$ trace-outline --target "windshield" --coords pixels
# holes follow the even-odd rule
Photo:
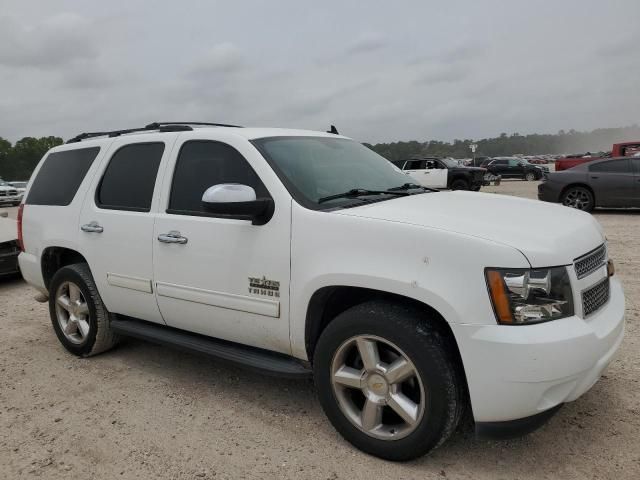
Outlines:
[[[379,192],[401,188],[409,183],[413,183],[412,179],[387,160],[366,147],[354,141],[340,138],[314,137],[270,137],[252,141],[254,145],[258,148],[279,176],[294,198],[300,203],[311,209],[332,208],[363,203],[364,198],[337,198],[327,201],[327,197],[335,196],[353,190],[367,190]],[[395,198],[395,195],[378,195],[375,201]]]

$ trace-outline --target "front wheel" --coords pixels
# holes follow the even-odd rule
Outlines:
[[[595,205],[593,194],[587,189],[583,187],[571,187],[565,191],[561,199],[563,205],[591,213]]]
[[[451,186],[451,190],[469,190],[470,188],[468,182],[462,179],[457,179],[452,182]]]
[[[527,172],[525,176],[525,180],[530,181],[535,181],[537,178],[536,174],[533,172]]]
[[[341,435],[352,444],[365,452],[388,460],[405,461],[421,456],[444,442],[455,429],[462,414],[464,383],[455,362],[450,340],[437,329],[425,313],[410,306],[380,301],[372,301],[355,306],[342,313],[329,324],[318,341],[314,356],[314,376],[321,405],[326,415]]]

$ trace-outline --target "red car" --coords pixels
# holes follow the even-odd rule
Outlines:
[[[604,158],[606,158],[601,156],[593,156],[590,154],[586,154],[582,155],[571,155],[557,160],[555,166],[556,171],[566,170],[580,164]],[[639,153],[640,153],[640,141],[636,141],[632,142],[618,143],[613,145],[610,157],[631,157]]]

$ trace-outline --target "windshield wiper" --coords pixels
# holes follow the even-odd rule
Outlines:
[[[397,187],[393,187],[387,190],[390,192],[395,191],[401,191],[413,189],[422,189],[428,191],[434,192],[438,192],[440,190],[429,188],[430,187],[425,187],[421,185],[413,183],[406,183],[402,185]]]
[[[345,192],[320,198],[316,203],[323,203],[331,200],[343,198],[355,198],[363,196],[376,195],[384,195],[382,194],[391,195],[404,196],[411,195],[410,193],[403,191],[381,190],[371,190],[359,188],[355,188]]]

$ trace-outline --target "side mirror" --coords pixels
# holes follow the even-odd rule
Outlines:
[[[270,198],[256,198],[255,190],[250,186],[239,184],[218,184],[207,189],[202,196],[202,203],[204,208],[207,212],[231,218],[244,219],[251,220],[253,225],[262,225],[268,222],[273,214],[274,208],[273,200]]]

